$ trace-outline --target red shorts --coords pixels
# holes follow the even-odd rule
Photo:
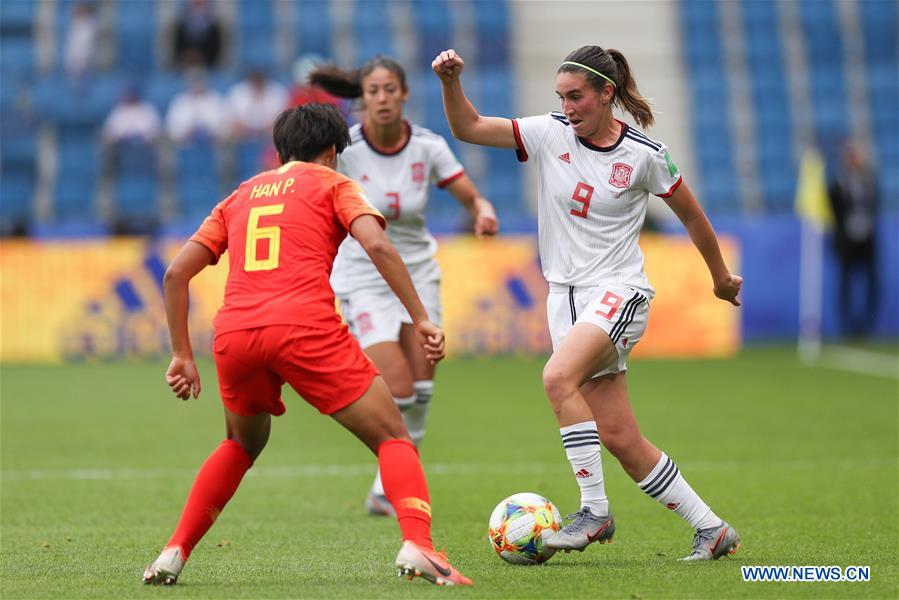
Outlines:
[[[223,333],[214,338],[213,349],[222,401],[229,410],[245,417],[267,412],[277,417],[287,410],[281,399],[281,386],[286,382],[307,402],[324,414],[331,414],[353,403],[365,393],[379,372],[365,355],[344,324],[329,331],[293,325],[277,325]]]

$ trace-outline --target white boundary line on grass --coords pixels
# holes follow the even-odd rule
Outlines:
[[[0,476],[2,482],[52,480],[109,481],[175,479],[189,479],[194,477],[197,469],[131,468],[80,468],[76,469],[44,469],[4,470]],[[788,460],[780,461],[756,460],[682,461],[680,466],[689,472],[700,471],[739,471],[753,465],[783,471],[818,470],[849,470],[897,467],[897,458],[867,458],[866,459]],[[489,474],[504,475],[548,473],[564,474],[569,472],[565,461],[554,463],[539,462],[531,463],[512,463],[489,465],[477,463],[433,463],[424,465],[426,474],[430,476],[447,476]],[[342,477],[372,477],[376,466],[374,462],[363,464],[319,464],[253,467],[246,476],[265,478]]]
[[[818,358],[809,364],[834,370],[845,370],[873,376],[895,379],[899,379],[899,359],[893,356],[868,350],[843,346],[826,346],[821,349]]]

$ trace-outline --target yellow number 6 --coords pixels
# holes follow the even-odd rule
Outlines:
[[[256,206],[250,210],[247,228],[244,271],[259,271],[276,269],[279,264],[280,234],[280,227],[276,226],[259,227],[259,219],[264,216],[281,214],[284,209],[284,204]],[[268,256],[265,260],[257,259],[257,242],[264,239],[269,239]]]

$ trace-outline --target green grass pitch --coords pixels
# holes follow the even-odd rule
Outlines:
[[[690,528],[640,492],[608,453],[604,454],[607,486],[618,528],[614,544],[556,557],[541,567],[513,567],[499,560],[486,541],[487,518],[497,501],[514,492],[535,491],[552,499],[564,514],[577,509],[577,491],[540,384],[541,359],[452,360],[440,365],[430,427],[422,453],[431,488],[435,541],[476,585],[470,589],[445,589],[395,578],[392,563],[399,545],[398,526],[391,520],[366,516],[362,505],[376,462],[349,434],[286,391],[288,414],[275,420],[270,444],[208,535],[197,547],[176,588],[142,587],[139,576],[170,535],[197,467],[224,436],[213,365],[201,364],[204,387],[201,399],[184,403],[168,395],[161,364],[96,364],[53,367],[4,366],[2,372],[2,564],[0,590],[3,598],[351,597],[356,598],[688,598],[897,597],[897,514],[897,381],[799,366],[790,349],[759,349],[722,361],[635,361],[630,370],[631,397],[645,435],[673,457],[692,486],[742,533],[743,547],[736,556],[713,563],[681,564],[674,560],[690,550]],[[870,565],[870,583],[744,583],[740,565]]]

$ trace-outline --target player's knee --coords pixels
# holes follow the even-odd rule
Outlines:
[[[250,437],[252,438],[243,437],[233,432],[228,432],[227,438],[237,443],[252,460],[255,461],[264,449],[268,440],[268,435],[257,437]]]
[[[555,406],[561,403],[575,391],[577,387],[569,375],[562,369],[550,362],[544,368],[542,376],[543,384],[545,392],[551,404]]]

